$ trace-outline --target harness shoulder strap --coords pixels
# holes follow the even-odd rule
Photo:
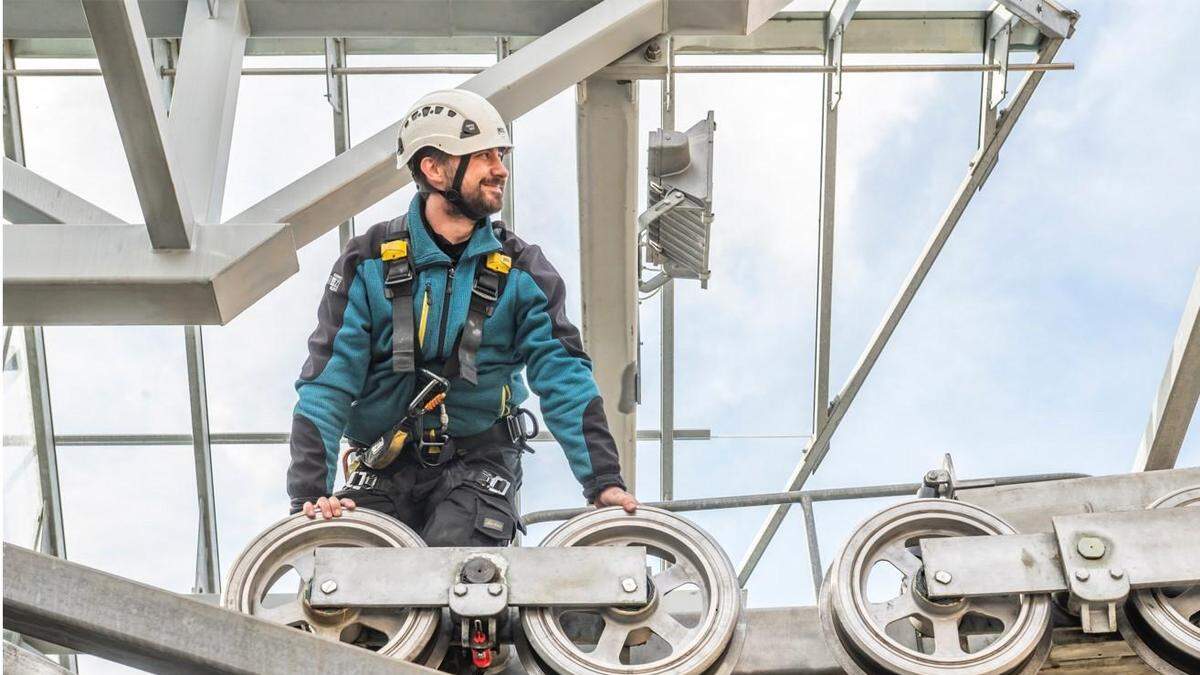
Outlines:
[[[495,251],[480,259],[476,272],[472,290],[472,295],[457,354],[459,377],[473,384],[477,384],[477,353],[482,341],[484,321],[493,314],[497,302],[503,293],[508,274],[512,264],[511,258],[500,251]]]
[[[393,325],[392,352],[393,372],[415,372],[414,337],[414,322],[412,300],[414,275],[410,252],[410,239],[405,215],[392,220],[388,226],[384,241],[381,246],[380,255],[385,265],[384,293],[391,300]]]

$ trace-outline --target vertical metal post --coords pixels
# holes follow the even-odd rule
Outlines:
[[[509,172],[508,182],[505,188],[503,204],[501,212],[501,219],[508,229],[515,232],[515,147],[507,153],[504,162]],[[511,39],[507,37],[496,37],[496,57],[498,62],[508,57],[511,53]],[[506,125],[510,141],[516,143],[513,134],[513,125],[510,120]]]
[[[838,109],[835,97],[836,75],[827,72],[823,77],[821,158],[818,227],[817,286],[815,323],[814,380],[812,427],[814,437],[818,434],[828,420],[829,402],[829,376],[831,341],[831,310],[833,273]],[[834,65],[840,55],[832,46],[834,41],[830,40],[825,51],[825,65]],[[840,33],[833,39],[841,41]]]
[[[220,572],[211,448],[201,327],[192,325],[184,327],[185,357],[187,365],[192,438],[197,494],[198,519],[196,558],[193,593],[220,593]],[[162,92],[166,109],[170,109],[175,79],[162,75],[162,68],[173,67],[177,60],[179,47],[175,43],[165,40],[152,40],[152,51],[156,71],[162,80]]]
[[[184,330],[188,375],[192,433],[198,504],[198,530],[194,593],[220,593],[220,572],[213,472],[201,327],[197,326],[186,326]]]
[[[330,101],[333,112],[334,155],[340,155],[350,147],[350,121],[348,99],[348,76],[340,73],[332,75],[335,80],[335,86],[331,88]],[[327,56],[333,68],[346,68],[346,51],[345,38],[326,38]],[[339,225],[339,250],[344,250],[350,240],[355,234],[355,220],[353,216]]]
[[[630,491],[636,488],[636,400],[638,319],[637,194],[637,138],[638,128],[636,83],[593,77],[577,85],[577,127],[583,331],[584,347],[593,360],[595,378],[603,399],[606,417],[619,451],[622,474]]]
[[[669,280],[660,290],[661,327],[660,408],[660,491],[662,501],[674,500],[674,448],[675,320],[674,280]],[[673,39],[669,36],[666,40],[668,71],[662,85],[661,108],[661,127],[665,130],[675,130],[675,95]]]
[[[813,581],[814,597],[819,594],[823,579],[823,571],[820,556],[818,539],[811,497],[803,496],[800,502],[804,518],[807,544],[810,562],[810,567]]]
[[[32,413],[33,441],[37,461],[41,502],[39,530],[37,534],[37,546],[41,552],[63,558],[67,555],[63,519],[57,458],[43,328],[39,326],[24,327],[26,364]],[[4,151],[6,157],[22,165],[25,161],[18,89],[15,76],[6,76],[4,80],[3,97]],[[11,41],[3,40],[3,69],[15,69]],[[73,672],[77,672],[77,660],[75,654],[59,655],[58,663]],[[6,332],[6,344],[9,336]]]

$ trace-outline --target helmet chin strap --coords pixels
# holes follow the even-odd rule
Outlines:
[[[479,213],[468,205],[461,191],[464,178],[472,155],[462,155],[461,159],[450,188],[439,192],[445,199],[456,207],[463,216],[474,222],[484,218],[486,214]]]

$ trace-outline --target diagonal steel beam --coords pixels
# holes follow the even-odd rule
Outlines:
[[[1075,22],[1078,17],[1077,13],[1063,9],[1049,0],[997,0],[998,4],[1003,6],[1027,23],[1033,26],[1050,39],[1062,39],[1069,38],[1073,32]]]
[[[1159,386],[1153,410],[1139,447],[1133,471],[1168,469],[1175,466],[1200,396],[1200,270],[1198,270],[1177,331],[1164,375]]]
[[[1011,105],[1003,116],[990,141],[976,152],[967,174],[907,278],[829,412],[828,420],[807,444],[803,458],[790,475],[785,491],[799,490],[815,470],[828,450],[830,440],[937,258],[978,188],[991,162],[997,155],[1042,79],[1044,72],[1032,71],[1026,75]],[[739,580],[744,585],[760,560],[767,546],[782,523],[790,507],[786,505],[775,506],[753,541],[739,569]],[[1063,40],[1048,40],[1038,55],[1037,63],[1051,63]]]
[[[475,92],[489,99],[507,120],[516,118],[656,35],[661,30],[662,0],[604,0],[464,83],[461,88]],[[306,244],[410,182],[411,178],[406,170],[397,170],[394,157],[400,125],[396,122],[232,218],[229,223],[289,222],[298,247]]]
[[[3,214],[6,219],[14,223],[55,222],[92,223],[123,223],[123,220],[10,159],[5,157],[3,175]]]
[[[217,16],[210,19],[208,2],[204,0],[189,0],[167,124],[169,142],[177,158],[197,217],[203,222],[214,223],[220,220],[244,51],[250,29],[243,0],[224,0],[215,6]]]
[[[59,560],[5,543],[3,547],[3,619],[5,628],[140,669],[160,673],[261,673],[265,674],[312,673],[436,673],[432,669],[391,658],[348,644],[319,638],[306,633],[63,560]]]
[[[160,93],[160,79],[154,71],[150,48],[137,0],[83,0],[83,6],[140,203],[154,249],[186,249],[190,247],[195,217],[186,189],[182,165],[172,153],[167,136],[167,110]]]

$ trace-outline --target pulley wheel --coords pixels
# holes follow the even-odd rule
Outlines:
[[[1131,594],[1118,621],[1121,634],[1138,656],[1157,672],[1172,675],[1200,674],[1200,583],[1189,586],[1134,590]],[[1200,486],[1179,489],[1150,504],[1147,508],[1169,508],[1186,507],[1195,509],[1200,523]],[[1189,536],[1181,532],[1166,536]]]
[[[1048,594],[936,599],[928,597],[919,543],[924,538],[1012,534],[1013,527],[979,507],[946,499],[921,499],[890,506],[864,522],[845,544],[825,578],[818,603],[823,631],[838,662],[849,673],[894,673],[902,675],[998,675],[1036,672],[1049,653],[1051,605]]]
[[[561,525],[548,535],[541,546],[644,546],[648,554],[649,601],[641,608],[526,608],[521,611],[521,631],[527,648],[519,649],[523,663],[530,672],[561,673],[573,675],[700,675],[721,664],[738,630],[742,604],[735,570],[722,549],[708,534],[680,516],[658,509],[641,506],[633,516],[616,507],[588,512]],[[694,591],[698,601],[687,611],[681,611],[671,594]]]
[[[435,608],[412,609],[354,608],[317,609],[308,603],[314,573],[315,551],[318,547],[425,547],[424,542],[410,528],[383,514],[366,509],[356,509],[329,520],[318,518],[314,520],[298,514],[277,522],[262,533],[243,551],[232,565],[222,598],[222,607],[303,630],[327,639],[351,643],[403,660],[437,666],[445,652],[445,646],[433,639],[442,622],[441,611]],[[280,591],[288,595],[287,601],[279,601]]]

